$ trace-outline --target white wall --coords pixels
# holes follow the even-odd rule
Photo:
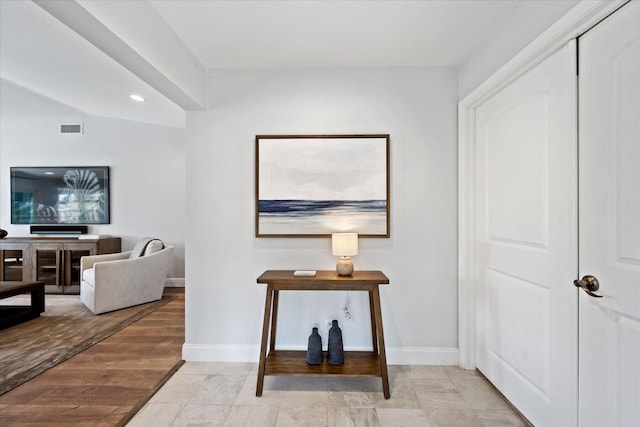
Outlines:
[[[187,174],[186,341],[182,356],[187,360],[236,360],[257,361],[266,285],[256,285],[256,278],[266,269],[335,269],[336,259],[330,255],[330,239],[254,238],[254,136],[264,134],[387,133],[391,134],[391,238],[360,239],[360,254],[353,259],[357,269],[378,269],[384,271],[392,283],[381,290],[382,308],[389,363],[457,363],[457,209],[456,130],[457,74],[454,68],[398,69],[237,70],[213,71],[209,74],[209,111],[187,113]],[[371,342],[366,294],[352,293],[353,322],[345,320],[342,310],[347,293],[283,292],[280,298],[278,346],[304,349],[313,325],[335,317],[341,322],[346,348],[369,347]]]
[[[580,0],[530,1],[519,1],[510,15],[501,25],[496,28],[491,37],[466,60],[459,68],[459,98],[462,99],[489,77],[557,20],[578,3]]]
[[[11,237],[29,236],[29,225],[12,225],[10,219],[10,188],[9,175],[11,166],[62,166],[85,165],[110,166],[110,184],[111,224],[89,226],[89,234],[109,234],[122,237],[122,250],[130,250],[138,239],[145,236],[155,236],[176,247],[174,259],[168,277],[184,278],[185,180],[185,159],[184,130],[180,129],[88,115],[3,81],[2,86],[3,97],[0,112],[0,227],[8,231]],[[84,135],[59,135],[59,124],[84,122]]]

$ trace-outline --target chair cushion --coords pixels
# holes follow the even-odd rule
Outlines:
[[[84,270],[82,276],[82,280],[86,282],[92,286],[93,288],[95,285],[95,272],[94,267],[90,269]]]
[[[164,246],[161,240],[154,238],[150,237],[146,237],[138,241],[134,247],[129,257],[130,258],[135,258],[143,256],[161,250]],[[149,244],[153,243],[154,243],[152,248],[152,252],[148,252],[146,251]],[[160,245],[160,249],[156,249],[158,244]]]
[[[148,255],[153,253],[158,252],[164,248],[163,242],[161,240],[155,239],[148,243],[144,251],[144,255]]]

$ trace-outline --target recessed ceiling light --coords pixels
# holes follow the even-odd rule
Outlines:
[[[44,173],[48,175],[53,175],[54,173],[55,172],[48,171]]]
[[[142,97],[142,96],[135,94],[131,94],[130,97],[133,100],[139,102],[145,102],[145,98]]]

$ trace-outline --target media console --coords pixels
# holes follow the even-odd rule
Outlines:
[[[78,294],[80,290],[80,258],[84,256],[121,252],[121,239],[117,237],[107,237],[96,239],[80,239],[73,237],[17,237],[0,239],[0,281],[22,281],[26,282],[39,281],[44,282],[45,293],[52,294]]]

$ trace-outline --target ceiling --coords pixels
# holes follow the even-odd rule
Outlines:
[[[178,127],[184,126],[184,111],[139,78],[31,1],[10,1],[0,0],[0,101],[0,115],[3,125],[46,121],[52,111],[60,111],[53,104],[59,103],[81,112],[96,115]],[[129,98],[130,93],[144,93],[148,101],[143,104],[134,103]],[[48,104],[50,109],[43,108],[42,102],[26,104],[27,99],[38,100],[37,94],[52,100]]]
[[[149,1],[206,68],[260,68],[422,66],[455,66],[460,64],[490,35],[492,30],[514,8],[514,0],[403,1],[236,1],[150,0]]]
[[[367,1],[363,0],[321,1],[233,1],[151,0],[147,3],[158,12],[168,32],[173,32],[205,68],[253,68],[459,66],[492,35],[492,30],[512,12],[518,0]],[[184,111],[140,78],[31,1],[0,1],[0,73],[3,95],[0,118],[5,122],[29,109],[17,100],[21,89],[44,96],[69,107],[86,113],[179,127],[184,125]],[[96,18],[101,6],[111,9],[111,28],[118,17],[114,5],[125,8],[129,0],[80,2]],[[144,104],[134,104],[127,96],[134,92],[143,93],[147,100]],[[145,37],[144,25],[137,36]]]

